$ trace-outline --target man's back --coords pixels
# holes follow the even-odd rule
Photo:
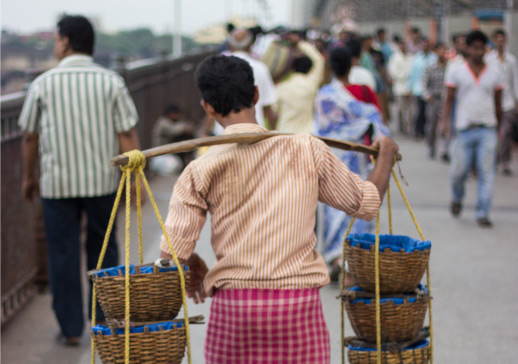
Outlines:
[[[361,218],[373,218],[379,205],[379,198],[376,187],[351,173],[323,143],[308,135],[299,135],[272,138],[252,145],[229,145],[213,147],[200,158],[189,165],[176,184],[166,225],[172,233],[172,241],[194,243],[205,220],[206,211],[211,212],[212,244],[218,260],[205,279],[205,289],[246,287],[282,289],[308,287],[320,287],[328,282],[327,268],[322,258],[315,250],[315,238],[314,229],[317,200],[322,201]],[[225,129],[225,134],[264,132],[261,126],[250,124],[238,124]],[[189,246],[181,247],[177,245],[179,257]],[[161,250],[168,249],[163,238]]]
[[[117,74],[94,64],[91,57],[84,55],[72,55],[63,59],[57,67],[45,73],[36,79],[31,86],[19,120],[21,128],[30,133],[38,133],[40,137],[41,174],[41,196],[49,198],[90,197],[112,193],[116,187],[116,172],[109,162],[110,157],[118,152],[117,133],[129,130],[135,125],[138,119],[136,111],[122,79]]]

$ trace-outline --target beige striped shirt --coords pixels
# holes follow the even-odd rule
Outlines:
[[[322,257],[315,249],[316,238],[314,231],[316,216],[317,201],[321,201],[356,217],[369,220],[376,216],[380,203],[379,193],[374,185],[351,172],[322,141],[305,134],[275,137],[250,145],[232,144],[212,147],[201,157],[188,165],[175,185],[165,225],[176,252],[181,259],[188,259],[193,251],[205,221],[207,211],[211,214],[211,241],[217,260],[205,278],[204,287],[209,296],[214,293],[214,288],[223,289],[241,288],[290,289],[320,287],[330,282],[327,267]],[[255,124],[238,124],[225,128],[225,134],[265,132],[265,129]],[[161,251],[169,252],[165,238],[161,237]]]
[[[26,98],[19,120],[19,127],[26,132],[39,134],[40,178],[41,197],[48,198],[94,197],[113,193],[116,189],[119,173],[118,169],[110,165],[110,158],[119,152],[117,133],[129,130],[134,127],[138,120],[136,109],[123,80],[119,75],[94,63],[92,57],[84,55],[74,54],[63,59],[57,67],[46,72],[40,76],[32,83]]]

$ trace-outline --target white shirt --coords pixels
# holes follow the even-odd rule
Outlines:
[[[246,52],[238,51],[231,54],[232,55],[241,58],[248,62],[252,68],[254,76],[255,84],[259,90],[259,99],[255,107],[256,113],[256,120],[261,126],[266,127],[265,121],[264,120],[263,107],[273,105],[277,102],[277,98],[274,84],[269,70],[265,64],[260,61],[253,58]]]
[[[445,78],[445,86],[456,89],[456,99],[455,128],[460,131],[464,130],[473,125],[484,125],[488,127],[496,127],[497,123],[495,110],[494,91],[503,88],[503,81],[500,73],[496,67],[487,63],[477,78],[466,61],[451,67]]]
[[[376,81],[374,77],[370,71],[363,67],[358,65],[354,65],[351,69],[349,75],[349,83],[357,85],[365,85],[372,89],[372,90],[376,90]]]
[[[502,74],[504,85],[502,97],[502,109],[504,112],[509,111],[513,111],[518,100],[518,67],[516,58],[508,52],[504,52],[504,60],[500,59],[496,50],[494,50],[486,55],[486,62],[495,66]]]
[[[404,54],[400,51],[396,51],[392,56],[388,64],[388,70],[389,74],[392,79],[393,83],[393,91],[396,96],[401,96],[410,94],[409,82],[408,82],[412,64],[413,57],[409,53]]]

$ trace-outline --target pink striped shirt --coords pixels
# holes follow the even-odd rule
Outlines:
[[[369,220],[375,217],[380,205],[379,192],[371,182],[364,181],[345,166],[322,141],[305,134],[298,135],[273,137],[251,145],[230,144],[212,147],[202,156],[188,165],[175,184],[165,225],[176,253],[181,258],[187,260],[192,253],[206,219],[207,211],[211,214],[211,242],[217,261],[209,271],[204,281],[204,288],[210,296],[214,289],[237,289],[252,288],[275,289],[294,289],[320,287],[330,282],[327,267],[322,257],[315,249],[316,238],[314,232],[318,200],[359,218]],[[264,128],[255,124],[238,124],[225,128],[225,134],[265,132]],[[163,236],[160,247],[163,252],[170,252]]]

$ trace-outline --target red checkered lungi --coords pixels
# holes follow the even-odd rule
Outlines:
[[[279,290],[255,289],[240,289],[218,290],[213,297],[205,347],[205,359],[207,364],[289,364],[328,364],[330,360],[330,348],[329,333],[324,319],[318,287],[309,289]]]

